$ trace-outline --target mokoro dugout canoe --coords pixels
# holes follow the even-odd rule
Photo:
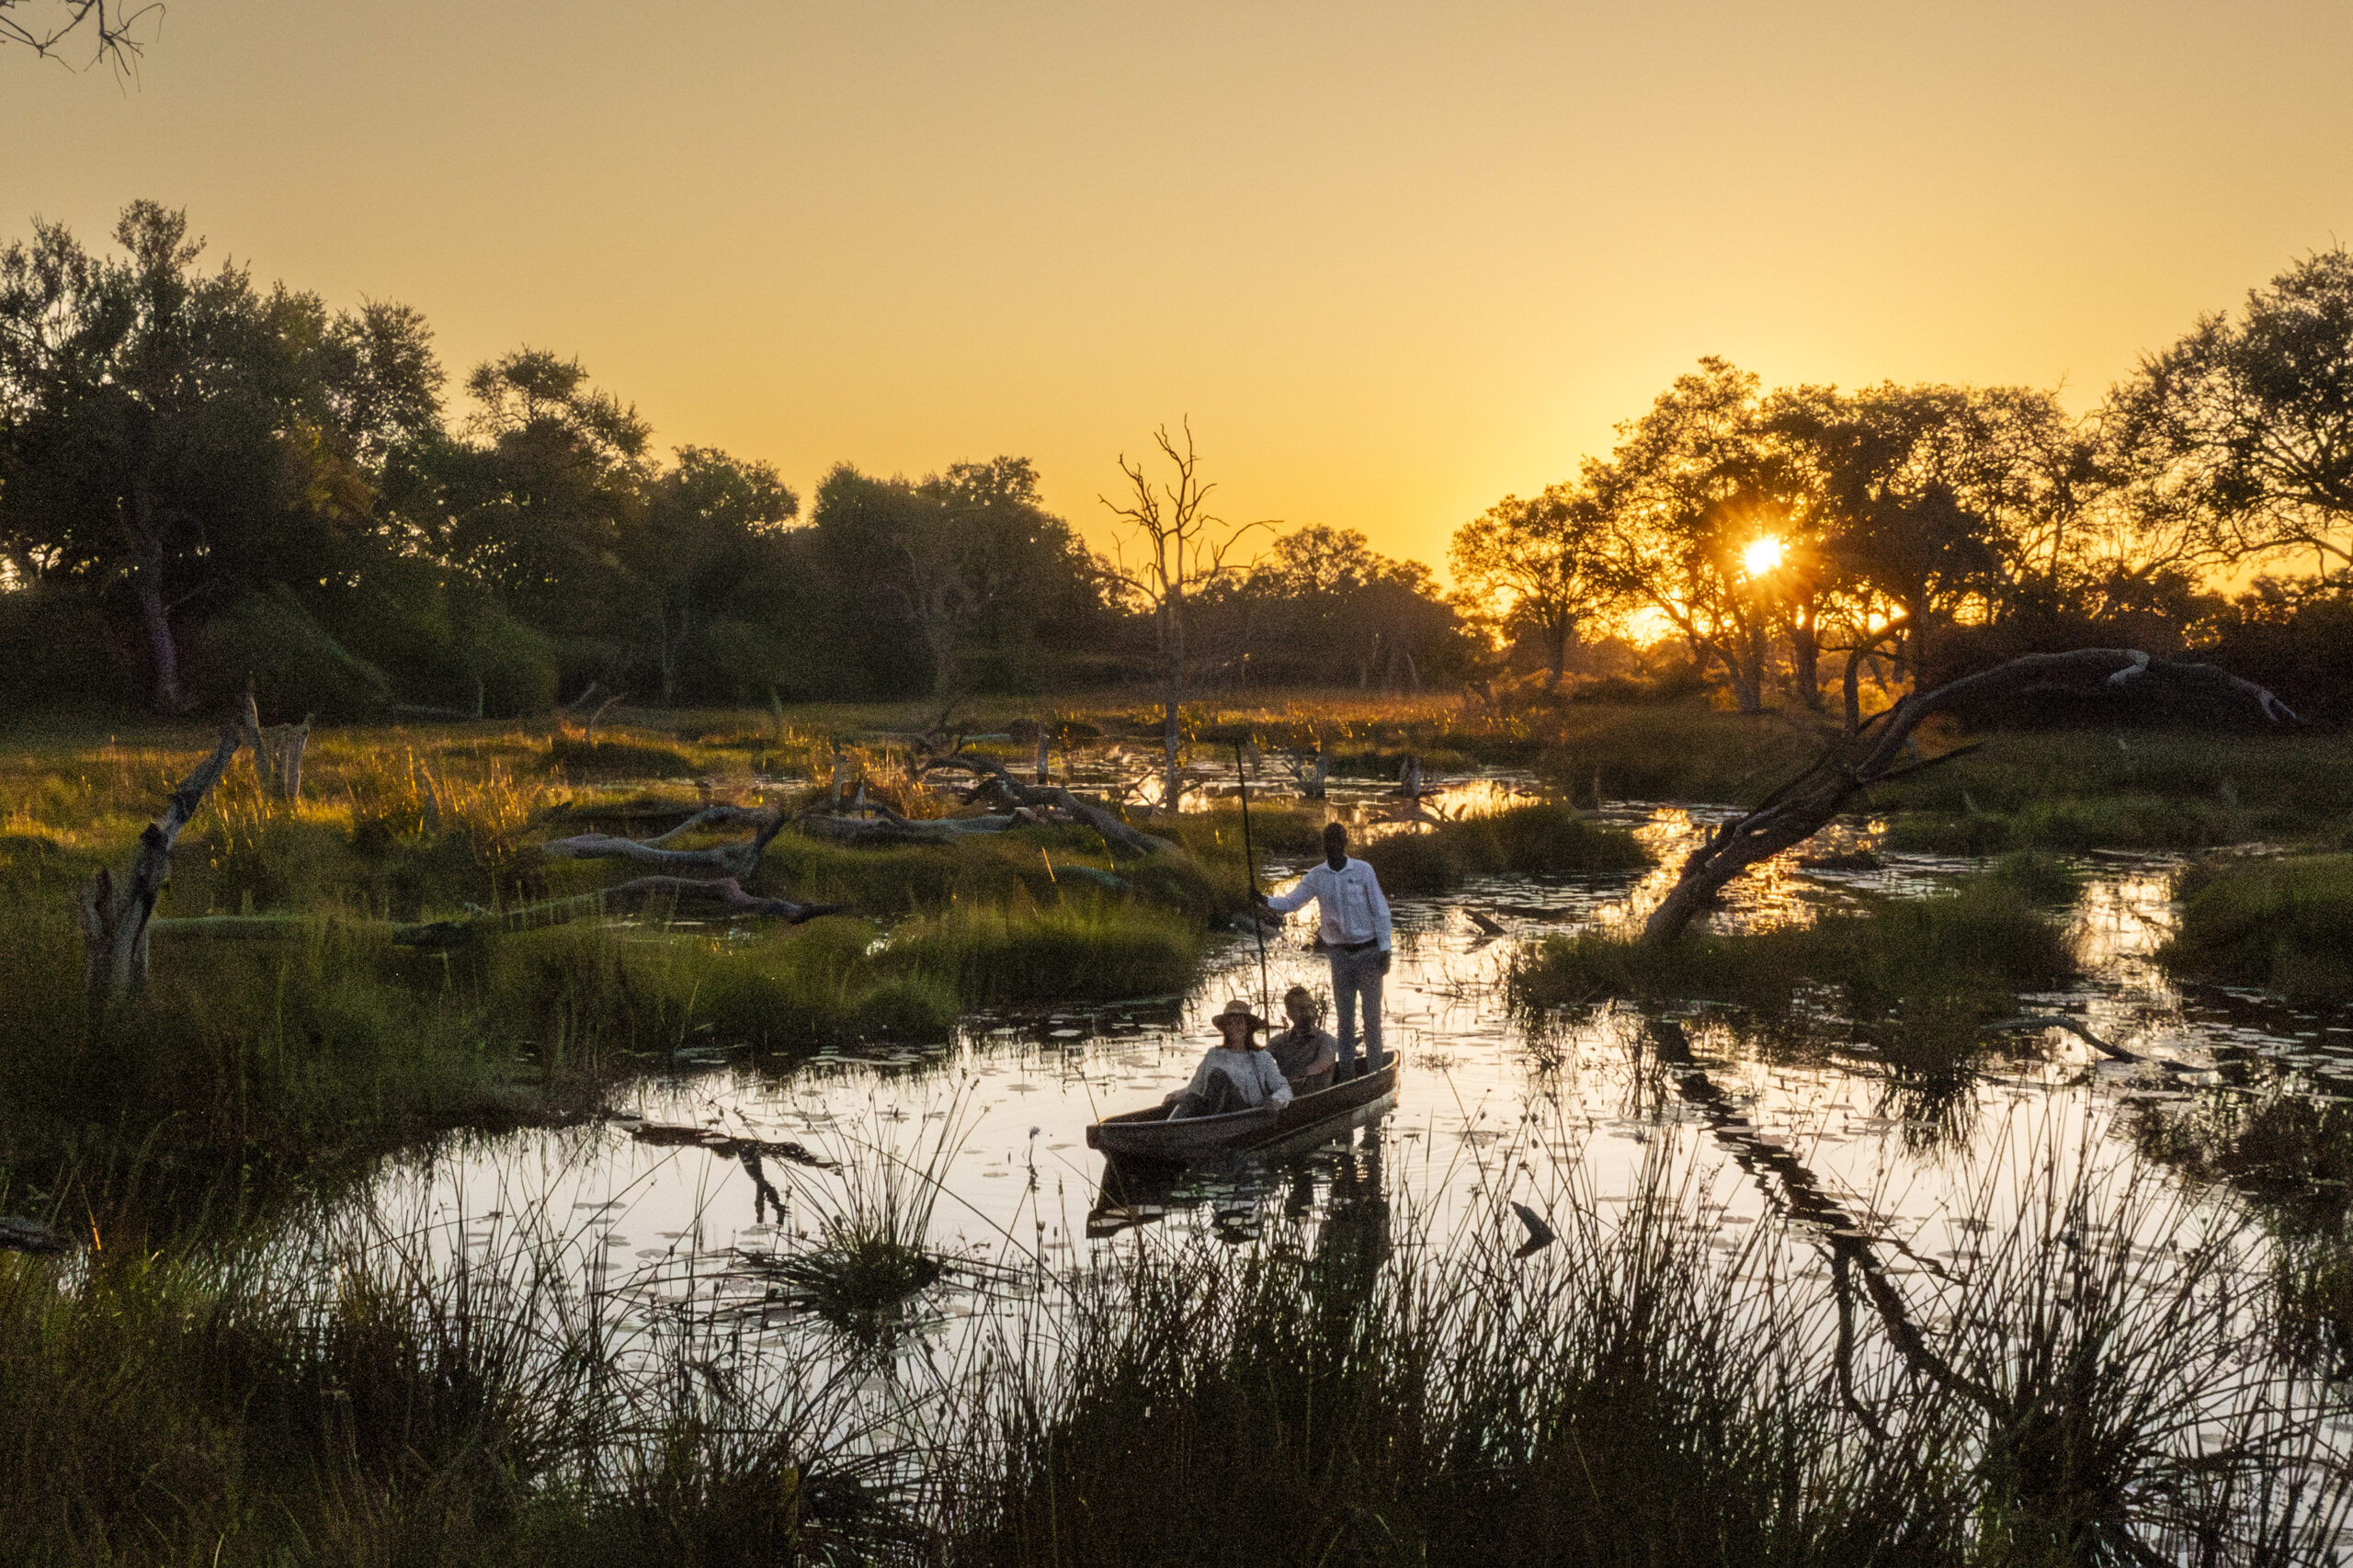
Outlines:
[[[1176,1165],[1292,1141],[1295,1136],[1323,1123],[1341,1121],[1373,1102],[1394,1095],[1401,1063],[1398,1054],[1391,1051],[1381,1068],[1294,1098],[1284,1108],[1267,1105],[1225,1114],[1170,1120],[1165,1103],[1108,1117],[1086,1128],[1086,1143],[1114,1160]]]

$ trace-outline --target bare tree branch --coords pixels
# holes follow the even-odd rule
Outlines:
[[[0,44],[13,44],[28,49],[37,56],[63,61],[65,51],[86,42],[90,51],[85,67],[108,62],[119,77],[134,74],[147,40],[140,36],[142,28],[159,27],[165,7],[154,2],[126,8],[121,0],[0,0]],[[26,13],[39,7],[40,18]]]

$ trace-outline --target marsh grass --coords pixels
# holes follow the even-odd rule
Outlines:
[[[2075,968],[2064,926],[2045,906],[2053,878],[2044,862],[2022,861],[1962,881],[1950,891],[1917,899],[1880,899],[1861,910],[1827,912],[1813,922],[1734,936],[1696,928],[1665,948],[1647,947],[1629,936],[1599,932],[1549,937],[1516,954],[1505,976],[1506,1005],[1525,1018],[1610,998],[1657,1001],[1692,999],[1736,1003],[1768,1015],[1787,1015],[1812,996],[1828,994],[1850,1028],[1905,1067],[1930,1074],[1955,1070],[1979,1050],[1978,1025],[2016,1009],[2016,992],[2061,978]]]
[[[1972,737],[1981,744],[1972,755],[1872,792],[1873,808],[1888,814],[1891,847],[1984,855],[2019,848],[2198,848],[2259,838],[2293,838],[2325,834],[2353,810],[2353,743],[2337,734],[2252,735],[2161,730],[2003,731]]]
[[[2243,1214],[2037,1146],[1984,1174],[1961,1202],[1995,1228],[1950,1268],[1892,1267],[1881,1280],[1916,1337],[1886,1333],[1844,1242],[1775,1213],[1722,1244],[1718,1182],[1672,1132],[1655,1141],[1625,1205],[1599,1203],[1574,1161],[1531,1179],[1560,1236],[1526,1258],[1498,1187],[1445,1233],[1381,1180],[1374,1149],[1350,1152],[1324,1215],[1271,1218],[1256,1242],[1153,1235],[969,1320],[962,1347],[901,1355],[947,1160],[963,1130],[945,1125],[905,1146],[879,1131],[830,1191],[797,1179],[794,1207],[824,1216],[800,1267],[847,1334],[770,1359],[688,1311],[631,1329],[614,1300],[582,1283],[581,1237],[523,1228],[469,1237],[363,1210],[324,1210],[284,1233],[49,1260],[0,1256],[0,1536],[26,1563],[336,1561],[465,1563],[1316,1563],[1985,1564],[2323,1562],[2346,1517],[2345,1459],[2327,1437],[2336,1397],[2281,1350]],[[1498,1175],[1537,1159],[1555,1128],[1490,1151]]]
[[[2019,1213],[1959,1276],[1912,1272],[1889,1285],[1927,1359],[1884,1337],[1848,1264],[1805,1227],[1768,1221],[1728,1250],[1713,1244],[1702,1195],[1657,1153],[1628,1208],[1608,1210],[1571,1187],[1549,1204],[1560,1240],[1524,1260],[1508,1252],[1520,1233],[1497,1199],[1445,1238],[1378,1189],[1339,1194],[1322,1225],[1286,1221],[1241,1250],[1199,1238],[1147,1247],[1120,1271],[1081,1276],[1006,1347],[983,1445],[958,1480],[968,1521],[955,1560],[1016,1563],[2063,1563],[2318,1562],[2347,1518],[2344,1473],[2321,1428],[2331,1401],[2289,1362],[2246,1353],[2249,1320],[2222,1308],[2248,1263],[2215,1226],[2152,1183],[2117,1185],[2081,1167],[2030,1176]]]
[[[565,1237],[523,1233],[466,1257],[450,1234],[347,1215],[294,1246],[248,1235],[154,1250],[118,1249],[63,1262],[0,1255],[0,1535],[22,1564],[274,1564],[290,1562],[599,1564],[858,1561],[903,1542],[908,1528],[884,1473],[891,1456],[844,1385],[703,1375],[712,1347],[685,1331],[653,1339],[623,1329],[615,1303],[583,1287]]]
[[[2186,978],[2264,987],[2300,1004],[2336,1004],[2353,998],[2353,855],[2335,855],[2209,861],[2186,869],[2176,881],[2182,911],[2177,930],[2157,955],[2162,965]]]
[[[1372,841],[1360,851],[1391,892],[1412,894],[1442,892],[1471,875],[1509,871],[1524,874],[1633,870],[1652,864],[1652,856],[1628,830],[1593,824],[1558,802],[1531,802],[1507,807],[1492,814],[1445,823],[1427,832],[1398,832]]]
[[[940,1115],[931,1119],[928,1147],[919,1132],[911,1142],[890,1136],[889,1121],[870,1115],[865,1130],[847,1135],[845,1154],[829,1171],[793,1167],[790,1177],[797,1207],[815,1220],[816,1233],[809,1245],[782,1254],[765,1270],[787,1285],[828,1322],[861,1340],[889,1340],[911,1325],[920,1294],[942,1278],[948,1262],[932,1243],[932,1221],[954,1160],[972,1125],[974,1111],[969,1079]]]
[[[969,1006],[1066,1000],[1097,1001],[1175,993],[1187,989],[1198,975],[1204,937],[1198,921],[1131,901],[1086,892],[1040,904],[1021,896],[1001,904],[955,903],[943,913],[911,919],[894,931],[889,950],[893,963],[911,974],[936,980]]]

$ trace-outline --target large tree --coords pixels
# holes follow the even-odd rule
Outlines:
[[[660,699],[666,705],[677,699],[688,660],[756,582],[779,569],[779,536],[798,512],[798,498],[767,463],[737,460],[715,449],[689,446],[677,449],[676,465],[652,484],[648,506],[621,538],[620,561],[638,586],[641,617],[648,632]]]
[[[332,315],[313,294],[258,290],[242,267],[199,271],[203,241],[190,237],[184,213],[142,200],[127,208],[114,233],[121,256],[93,256],[62,225],[36,224],[33,241],[0,249],[0,551],[18,583],[55,581],[131,600],[148,653],[155,703],[168,711],[183,708],[180,622],[220,613],[243,595],[272,586],[299,594],[348,579],[384,547],[373,519],[373,469],[383,452],[438,421],[439,373],[420,318],[394,304]]]
[[[1620,427],[1620,442],[1607,463],[1589,464],[1584,480],[1608,528],[1605,579],[1631,601],[1657,614],[1682,635],[1699,661],[1722,666],[1742,712],[1761,711],[1776,608],[1767,580],[1779,560],[1757,547],[1779,540],[1790,525],[1790,479],[1758,426],[1758,378],[1711,356],[1658,396],[1647,414]]]
[[[1549,686],[1557,688],[1582,628],[1612,610],[1623,597],[1620,583],[1609,574],[1607,518],[1590,489],[1576,483],[1555,483],[1529,500],[1510,494],[1454,533],[1449,561],[1460,586],[1497,608],[1507,631],[1534,636],[1544,651]]]
[[[2180,341],[2146,359],[2111,395],[2105,420],[2138,511],[2162,521],[2203,523],[2211,531],[2202,541],[2219,555],[2268,557],[2309,556],[2324,579],[2353,566],[2353,256],[2341,245],[2306,257],[2250,294],[2239,315],[2208,314]]]
[[[443,446],[432,463],[439,492],[428,504],[433,549],[450,563],[489,587],[521,619],[551,634],[600,645],[605,674],[618,681],[632,655],[626,624],[636,618],[644,597],[621,559],[630,537],[642,528],[656,472],[649,424],[615,394],[594,387],[580,360],[529,347],[483,362],[469,374],[466,386],[475,403],[462,440]]]

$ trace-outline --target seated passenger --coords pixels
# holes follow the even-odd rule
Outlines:
[[[1291,1027],[1270,1037],[1267,1051],[1297,1093],[1313,1093],[1331,1085],[1339,1054],[1336,1037],[1321,1028],[1323,1003],[1303,986],[1293,985],[1286,994],[1283,1004]]]
[[[1271,1103],[1280,1108],[1292,1099],[1291,1086],[1255,1035],[1272,1026],[1254,1014],[1245,1001],[1233,1000],[1212,1019],[1222,1037],[1222,1044],[1207,1051],[1188,1087],[1166,1096],[1170,1119],[1223,1114]]]

